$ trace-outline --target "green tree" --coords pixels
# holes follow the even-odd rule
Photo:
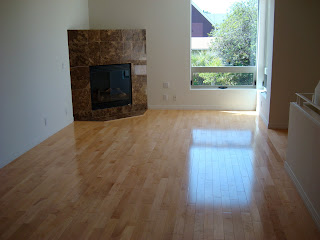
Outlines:
[[[256,62],[257,31],[258,7],[257,0],[244,0],[246,1],[237,2],[233,4],[228,12],[225,20],[220,25],[216,25],[214,30],[211,31],[210,35],[215,39],[212,43],[210,48],[213,53],[221,59],[223,65],[228,66],[255,66]]]

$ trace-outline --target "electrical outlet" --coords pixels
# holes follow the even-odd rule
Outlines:
[[[44,126],[47,126],[47,118],[46,117],[42,120],[44,120]]]
[[[176,95],[173,96],[173,101],[176,101],[177,99]]]
[[[163,88],[169,88],[169,82],[164,82],[163,84]]]
[[[168,95],[167,94],[163,94],[163,99],[164,101],[168,101]]]

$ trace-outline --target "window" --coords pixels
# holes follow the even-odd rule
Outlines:
[[[191,83],[192,87],[217,87],[221,86],[234,87],[254,87],[256,83],[256,73],[258,27],[258,0],[192,0],[192,27],[191,50],[191,70],[192,78]],[[199,28],[200,25],[204,27]]]

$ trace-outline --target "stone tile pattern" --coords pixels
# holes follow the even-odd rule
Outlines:
[[[104,121],[134,116],[141,115],[147,110],[147,97],[146,93],[147,85],[147,75],[136,74],[134,70],[136,66],[143,65],[147,66],[146,49],[146,30],[68,30],[68,39],[70,67],[72,96],[74,119],[80,121]],[[132,93],[132,105],[96,110],[92,110],[91,103],[90,76],[89,66],[116,64],[123,64],[126,63],[131,63]]]

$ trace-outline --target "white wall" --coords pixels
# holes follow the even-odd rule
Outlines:
[[[1,31],[0,46],[0,104],[1,108],[0,123],[0,167],[2,167],[23,153],[72,122],[73,118],[71,98],[67,36],[67,29],[88,28],[88,0],[57,0],[53,1],[47,0],[31,0],[27,1],[17,0],[1,1],[0,12],[0,27]],[[44,118],[47,118],[47,126],[44,125]]]
[[[319,71],[320,61],[319,55],[320,51],[320,36],[319,32],[320,24],[320,1],[316,0],[303,1],[299,0],[276,0],[275,4],[273,53],[271,95],[270,105],[269,128],[287,128],[289,115],[289,105],[290,101],[295,101],[295,92],[313,92],[316,85],[320,79]]]
[[[255,110],[256,102],[256,90],[190,90],[190,1],[180,0],[137,0],[133,1],[129,0],[89,0],[89,16],[91,29],[147,29],[148,91],[148,103],[150,108],[197,109],[250,110]],[[170,82],[170,89],[164,89],[162,87],[163,82]],[[163,101],[163,93],[169,94],[169,101]],[[177,97],[177,101],[173,101],[174,94]]]
[[[271,95],[272,72],[273,50],[274,27],[274,16],[275,0],[263,0],[265,4],[266,23],[265,26],[265,52],[264,56],[265,58],[264,62],[267,69],[267,92],[261,93],[260,91],[257,96],[257,109],[261,118],[263,119],[267,126],[269,126],[270,101]]]

